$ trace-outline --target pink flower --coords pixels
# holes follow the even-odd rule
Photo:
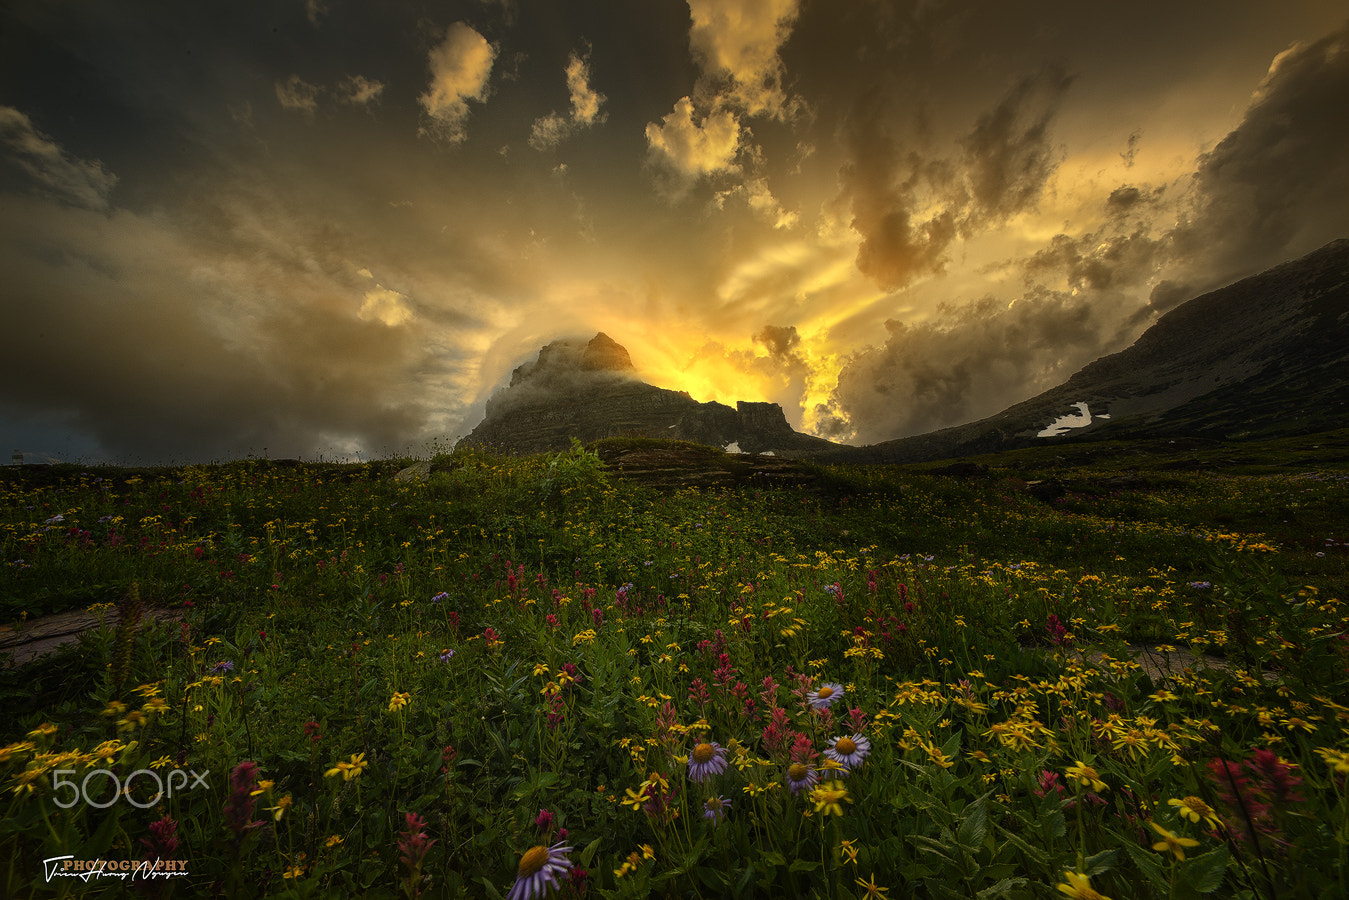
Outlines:
[[[242,761],[233,769],[230,776],[231,794],[223,810],[227,826],[241,837],[265,824],[260,820],[252,820],[256,799],[252,792],[256,789],[258,770],[257,763],[250,761]]]
[[[165,816],[149,825],[150,837],[141,839],[141,843],[147,848],[149,857],[159,859],[166,857],[170,857],[179,845],[179,840],[176,834],[177,822],[166,814]]]

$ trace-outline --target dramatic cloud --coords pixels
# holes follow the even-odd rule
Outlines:
[[[991,224],[1001,223],[1011,216],[1034,207],[1056,165],[1056,154],[1050,143],[1049,125],[1071,80],[1060,70],[1051,68],[1014,86],[992,111],[980,117],[972,132],[962,141],[965,182],[968,186],[970,207],[961,225],[962,232],[974,233]]]
[[[856,354],[846,363],[830,402],[817,411],[820,422],[860,441],[884,440],[972,421],[1059,383],[1083,364],[1128,342],[1153,316],[1218,285],[1313,249],[1333,236],[1349,234],[1349,121],[1325,111],[1349,106],[1349,30],[1348,26],[1314,43],[1297,43],[1276,57],[1241,120],[1213,149],[1198,156],[1194,173],[1171,187],[1121,183],[1102,197],[1098,227],[1074,234],[1058,233],[1016,267],[1022,275],[1023,293],[1004,309],[991,299],[949,308],[938,317],[912,324],[889,320],[886,344]],[[858,152],[848,173],[859,186],[876,180],[886,188],[869,199],[854,192],[855,227],[863,236],[857,266],[889,287],[902,284],[916,272],[942,270],[938,251],[956,240],[952,231],[917,230],[907,217],[919,184],[933,189],[960,234],[971,234],[1034,207],[1056,169],[1047,128],[1069,80],[1052,71],[1018,85],[964,139],[961,177],[969,199],[961,203],[959,190],[941,194],[942,178],[924,177],[923,162],[910,157],[902,179],[895,177],[897,152],[863,129],[857,148],[885,148],[869,170],[870,157]],[[1131,134],[1123,167],[1131,168],[1140,144]]]
[[[1086,363],[1097,357],[1116,335],[1100,332],[1092,304],[1085,298],[1058,292],[1046,292],[1017,301],[1010,309],[990,298],[943,312],[936,320],[912,326],[893,320],[884,322],[888,336],[884,345],[857,353],[841,372],[831,403],[816,413],[829,430],[860,443],[872,443],[968,422],[994,413],[1034,393],[1060,383]]]
[[[695,119],[693,103],[689,97],[682,97],[675,105],[673,111],[665,116],[660,124],[648,123],[645,132],[651,161],[686,184],[704,176],[735,169],[735,159],[741,135],[741,128],[734,115],[726,110],[711,114],[699,121]]]
[[[431,78],[427,91],[418,100],[433,122],[432,133],[451,143],[462,142],[466,137],[466,123],[469,113],[468,101],[486,101],[492,67],[498,50],[481,35],[462,21],[450,26],[442,43],[431,50],[428,60]]]
[[[795,221],[768,192],[761,170],[764,164],[763,147],[748,141],[751,132],[742,124],[742,117],[784,118],[794,107],[782,86],[784,68],[779,52],[798,16],[797,0],[689,0],[691,23],[689,38],[691,52],[702,73],[691,96],[682,97],[660,123],[647,123],[648,160],[658,174],[658,186],[667,198],[679,199],[699,180],[714,173],[741,173],[746,170],[734,161],[741,152],[754,163],[748,172],[755,177],[732,190],[743,194],[759,217],[783,228]],[[723,202],[728,192],[723,190],[718,201]]]
[[[952,179],[949,167],[905,150],[879,119],[863,112],[856,116],[847,137],[850,159],[839,172],[844,199],[850,202],[852,214],[851,226],[861,238],[856,258],[857,269],[887,290],[897,289],[923,275],[942,272],[946,249],[956,237],[956,205],[946,198]]]
[[[571,107],[570,116],[566,118],[554,112],[536,120],[533,126],[529,143],[536,150],[546,150],[557,146],[577,129],[602,123],[606,116],[600,109],[606,98],[589,86],[589,62],[573,52],[570,56],[565,72]]]
[[[559,335],[605,332],[629,349],[642,379],[704,399],[779,401],[791,422],[843,439],[883,440],[988,414],[1066,378],[1079,364],[1130,344],[1156,315],[1204,290],[1349,235],[1349,27],[1333,4],[1142,0],[1121,8],[1048,0],[1031,11],[1001,2],[718,0],[651,4],[612,0],[524,8],[517,0],[478,0],[436,23],[420,4],[237,0],[227,8],[175,3],[152,18],[119,16],[100,0],[8,3],[0,14],[0,64],[9,90],[0,107],[0,309],[0,428],[15,447],[134,459],[411,451],[467,433],[510,372]]]
[[[1195,178],[1197,205],[1192,221],[1178,229],[1175,237],[1183,253],[1203,259],[1192,276],[1204,287],[1233,273],[1247,274],[1325,243],[1325,234],[1349,235],[1349,116],[1342,113],[1349,108],[1349,29],[1348,25],[1315,42],[1298,42],[1275,58],[1238,126],[1200,159]]]
[[[705,88],[717,93],[723,103],[742,109],[749,115],[781,116],[788,101],[782,86],[784,72],[779,50],[790,34],[798,13],[798,0],[688,0],[692,23],[689,38],[692,51],[707,79]]]
[[[1016,215],[1034,208],[1055,168],[1055,152],[1050,142],[1049,125],[1070,80],[1060,70],[1051,68],[1019,82],[958,141],[963,152],[947,156],[925,147],[920,121],[909,126],[886,119],[887,106],[879,95],[864,97],[852,117],[847,135],[851,158],[841,170],[842,198],[852,203],[852,226],[860,237],[857,268],[886,290],[900,289],[918,277],[942,273],[947,249],[958,236],[971,237]]]
[[[448,374],[425,339],[440,334],[428,321],[419,324],[420,334],[405,326],[413,317],[408,297],[334,270],[314,241],[324,235],[279,219],[265,229],[250,226],[238,211],[227,229],[194,236],[171,222],[116,211],[109,215],[22,200],[9,203],[20,217],[0,221],[0,263],[7,275],[6,314],[11,324],[0,337],[0,382],[26,385],[21,394],[4,396],[6,407],[59,410],[108,457],[132,462],[151,445],[161,458],[206,459],[256,454],[288,455],[403,447],[425,434],[427,420],[444,414],[432,406],[439,391],[411,390],[428,373]],[[271,247],[271,227],[286,230],[287,247]],[[133,335],[137,353],[129,357],[115,335]],[[308,259],[309,269],[293,266],[285,257]]]
[[[118,180],[117,176],[107,171],[100,162],[82,160],[70,155],[58,144],[35,127],[27,115],[12,107],[0,105],[0,138],[7,150],[7,156],[36,182],[62,199],[90,209],[105,209],[108,204],[108,197]]]

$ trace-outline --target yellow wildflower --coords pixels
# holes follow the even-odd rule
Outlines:
[[[1082,873],[1067,871],[1064,876],[1065,881],[1057,886],[1058,890],[1073,900],[1111,900],[1090,887],[1089,877]]]
[[[855,879],[856,884],[864,889],[866,898],[879,898],[888,891],[888,888],[877,885],[874,881],[874,872],[865,882],[860,878]]]
[[[1199,842],[1193,839],[1182,837],[1156,824],[1151,821],[1150,825],[1163,839],[1153,844],[1152,849],[1156,851],[1170,851],[1177,860],[1185,860],[1184,847],[1199,847]]]
[[[815,811],[839,816],[843,815],[842,801],[850,802],[844,782],[834,780],[813,789],[810,796],[815,803]]]
[[[341,775],[346,782],[360,776],[363,770],[368,764],[364,759],[364,753],[350,755],[350,761],[339,761],[330,769],[325,772],[325,777],[330,777]]]
[[[1065,769],[1065,775],[1084,787],[1089,787],[1093,790],[1099,792],[1107,789],[1106,784],[1100,780],[1098,772],[1094,768],[1079,761],[1075,761],[1075,765]]]
[[[1187,819],[1194,823],[1198,823],[1202,820],[1207,821],[1211,826],[1218,827],[1219,821],[1216,812],[1203,800],[1194,796],[1188,796],[1181,799],[1171,799],[1167,801],[1169,805],[1177,808],[1178,813],[1183,819]]]
[[[281,820],[284,814],[291,806],[293,802],[291,795],[286,795],[278,800],[277,805],[268,809],[274,813],[274,820],[278,822]]]

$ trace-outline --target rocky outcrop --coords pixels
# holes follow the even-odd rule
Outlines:
[[[733,446],[743,452],[797,456],[837,446],[826,440],[793,431],[781,407],[774,403],[738,402],[735,409],[717,402],[699,403],[686,392],[663,389],[639,380],[627,350],[601,332],[588,341],[556,340],[541,349],[537,359],[514,369],[509,386],[489,399],[484,420],[458,444],[511,453],[552,452],[568,448],[573,437],[585,442],[611,437],[641,437],[680,440],[721,447]]]

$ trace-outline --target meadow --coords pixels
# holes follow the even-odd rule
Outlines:
[[[405,484],[392,476],[412,459],[347,465],[259,460],[176,468],[9,467],[0,479],[0,620],[16,624],[71,608],[120,613],[119,623],[35,664],[0,671],[0,894],[10,897],[81,896],[468,897],[1313,898],[1349,896],[1349,520],[1349,431],[1244,446],[1084,445],[981,459],[982,467],[809,467],[806,484],[746,483],[726,488],[657,488],[616,477],[590,446],[541,457],[435,454],[427,480]],[[175,862],[162,878],[46,877],[59,858]],[[1194,663],[1163,678],[1134,661],[1134,646],[1188,649]]]

